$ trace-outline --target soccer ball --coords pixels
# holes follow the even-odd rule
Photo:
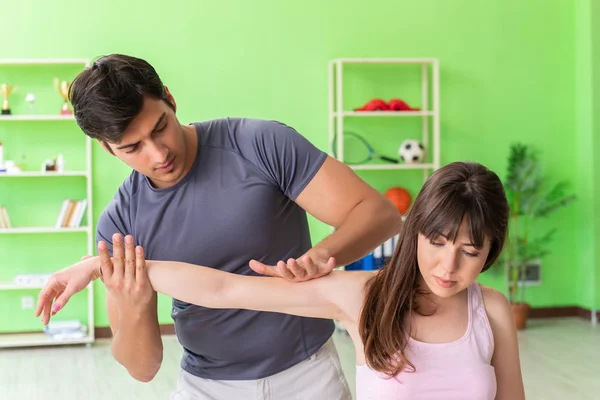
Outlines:
[[[403,162],[409,164],[420,163],[424,160],[425,156],[425,150],[422,144],[417,140],[412,139],[408,139],[403,142],[399,148],[398,153]]]

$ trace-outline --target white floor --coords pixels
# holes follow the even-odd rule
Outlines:
[[[0,350],[0,400],[64,400],[81,399],[102,400],[167,399],[175,384],[181,353],[181,349],[174,336],[164,336],[165,354],[163,365],[157,377],[150,383],[141,383],[130,378],[126,371],[111,358],[109,341],[101,339],[90,348],[83,346],[56,347]],[[600,328],[580,319],[563,319],[559,320],[531,320],[528,329],[519,334],[522,363],[527,399],[542,400],[600,399]],[[346,335],[336,334],[335,339],[350,386],[354,386],[353,349]]]

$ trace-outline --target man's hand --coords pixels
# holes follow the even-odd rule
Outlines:
[[[98,257],[88,257],[78,263],[63,269],[53,274],[38,295],[38,300],[34,316],[39,317],[43,312],[42,321],[45,326],[49,323],[51,316],[55,315],[60,309],[64,307],[72,296],[85,288],[90,282],[99,277],[100,273],[98,266]],[[54,300],[54,308],[52,306]]]
[[[269,266],[255,260],[251,260],[249,264],[250,268],[259,274],[271,276],[280,277],[292,282],[300,282],[318,278],[328,274],[336,267],[336,261],[326,249],[314,247],[298,259],[289,258],[287,262],[279,261],[276,266]]]
[[[153,289],[147,276],[146,265],[142,247],[135,248],[133,237],[127,235],[124,240],[120,234],[114,234],[112,238],[112,260],[106,243],[101,241],[97,246],[102,274],[102,279],[107,289],[107,314],[113,337],[111,344],[111,351],[115,359],[126,368],[129,374],[138,381],[149,382],[154,378],[160,368],[163,357],[163,347],[158,320],[157,301],[157,294]]]
[[[129,235],[125,236],[125,249],[123,245],[123,238],[119,233],[113,236],[113,258],[110,257],[106,243],[101,241],[98,244],[98,251],[102,273],[102,279],[107,289],[113,296],[119,308],[123,310],[132,311],[138,310],[140,311],[146,310],[153,297],[154,291],[148,278],[146,269],[146,265],[142,245],[135,248],[133,236]]]

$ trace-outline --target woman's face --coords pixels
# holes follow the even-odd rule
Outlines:
[[[431,240],[427,239],[424,235],[419,233],[417,249],[417,259],[420,272],[427,286],[432,293],[442,298],[448,298],[462,291],[474,282],[484,267],[490,248],[490,240],[486,237],[482,248],[478,249],[474,247],[469,236],[468,223],[466,217],[462,223],[455,243],[451,242],[445,236],[448,232],[442,232]]]

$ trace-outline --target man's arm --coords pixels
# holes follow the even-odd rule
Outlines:
[[[120,312],[117,301],[111,291],[106,291],[106,304],[109,323],[113,338],[111,345],[111,350],[115,359],[128,370],[131,376],[140,381],[145,382],[151,381],[160,368],[163,357],[163,345],[160,333],[157,311],[157,293],[153,291],[147,309],[139,312],[132,312],[125,309]],[[94,268],[93,279],[100,277],[100,259]],[[88,256],[83,258],[92,258]]]
[[[331,157],[327,157],[321,168],[297,198],[296,202],[309,213],[319,220],[337,229],[314,247],[324,249],[337,261],[337,265],[345,265],[368,254],[374,248],[399,232],[401,225],[401,215],[392,203],[385,197],[357,176],[353,170],[341,162]]]
[[[157,312],[157,294],[153,292],[152,300],[147,309],[136,312],[120,310],[113,296],[107,290],[107,299],[106,299],[109,322],[113,336],[111,344],[111,350],[114,358],[127,369],[128,373],[135,379],[142,382],[150,382],[159,371],[163,357],[163,345],[160,333]]]
[[[333,233],[317,244],[297,260],[283,260],[273,267],[265,265],[254,260],[250,261],[250,267],[259,274],[277,275],[289,280],[298,281],[317,278],[328,273],[337,266],[346,265],[366,255],[379,245],[399,232],[402,224],[401,215],[389,200],[357,176],[353,170],[343,163],[328,156],[318,171],[296,198],[296,203],[317,219],[336,228]]]
[[[106,289],[106,304],[110,327],[113,335],[111,346],[113,356],[128,372],[135,379],[144,382],[152,380],[160,368],[163,357],[163,344],[161,339],[157,313],[157,295],[145,274],[140,274],[136,282],[138,290],[132,287],[129,277],[125,275],[123,271],[118,271],[111,280],[103,279]],[[98,219],[96,240],[108,243],[108,250],[112,256],[124,260],[125,256],[123,246],[117,246],[113,247],[113,243],[121,242],[125,233],[129,230],[129,185],[126,184],[120,187],[114,199],[103,212]]]
[[[137,380],[144,382],[148,382],[154,378],[160,368],[163,357],[163,345],[160,333],[157,311],[157,295],[150,283],[145,269],[134,277],[125,273],[125,268],[115,270],[110,279],[103,279],[107,290],[107,310],[113,338],[111,345],[112,354],[117,361],[126,368],[130,375]],[[120,260],[135,260],[134,254],[125,254],[133,252],[133,240],[132,236],[126,237],[128,251],[124,250],[122,243],[123,239],[120,234],[116,234],[111,238],[114,244],[113,257]]]
[[[396,234],[401,226],[401,215],[389,200],[365,182],[349,167],[324,153],[293,128],[280,122],[245,119],[234,129],[237,151],[266,177],[266,181],[276,186],[289,198],[317,219],[336,228],[335,232],[297,259],[281,260],[274,269],[252,259],[249,266],[260,274],[281,276],[289,280],[298,281],[315,278],[327,274],[337,265],[345,265],[367,254],[377,246]]]
[[[101,278],[109,290],[106,291],[108,316],[113,338],[111,345],[112,353],[116,360],[126,368],[131,376],[140,381],[146,382],[151,380],[159,370],[163,355],[163,348],[158,325],[156,292],[151,287],[145,268],[137,275],[136,284],[132,284],[126,280],[131,274],[126,275],[123,268],[116,268],[117,272],[112,274],[110,279]],[[43,324],[47,326],[51,317],[65,307],[71,297],[82,290],[91,282],[101,277],[101,257],[90,257],[54,273],[39,294],[35,314],[42,317]],[[115,249],[116,256],[124,261],[122,246],[121,250]],[[132,260],[133,254],[130,250],[126,257]],[[104,250],[108,258],[108,248],[105,244]]]

